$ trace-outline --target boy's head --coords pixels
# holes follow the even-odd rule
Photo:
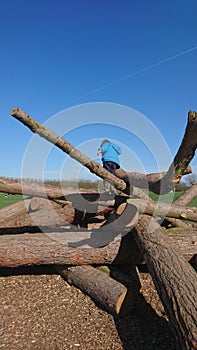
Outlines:
[[[107,139],[103,139],[100,145],[100,147],[102,147],[104,143],[111,142]]]

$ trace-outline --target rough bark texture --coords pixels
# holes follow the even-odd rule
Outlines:
[[[49,235],[40,233],[31,234],[27,233],[14,235],[0,235],[0,266],[5,267],[13,267],[31,265],[45,265],[54,264],[61,265],[106,264],[114,263],[115,265],[124,264],[138,264],[142,262],[143,258],[139,251],[131,234],[126,235],[122,238],[119,236],[112,242],[108,245],[102,248],[94,248],[90,246],[79,247],[75,248],[67,245],[68,241],[66,239],[66,234],[64,231],[63,234],[62,243],[58,243],[58,239],[59,233],[57,232],[53,233],[49,231]],[[54,240],[50,239],[50,236],[54,237]],[[73,232],[73,240],[74,238],[75,231]],[[65,239],[65,245],[63,243]]]
[[[139,284],[133,282],[133,286],[128,289],[123,284],[108,276],[103,272],[90,266],[76,266],[72,267],[57,267],[57,270],[70,284],[75,286],[90,296],[98,303],[105,307],[109,311],[113,314],[123,316],[127,315],[131,310],[134,307],[137,295],[139,292]]]
[[[86,264],[110,264],[115,263],[116,265],[125,264],[137,265],[143,261],[143,257],[136,245],[135,241],[130,233],[122,238],[119,235],[115,240],[104,247],[98,248],[93,247],[91,242],[99,241],[99,233],[97,229],[93,234],[93,238],[91,238],[92,232],[88,231],[74,232],[65,230],[57,232],[48,231],[48,233],[36,233],[32,234],[28,233],[20,234],[19,228],[17,234],[13,235],[14,227],[9,232],[9,236],[6,229],[2,228],[0,238],[0,266],[11,267],[29,265],[39,265],[46,264],[50,265],[57,264],[77,265]],[[182,232],[174,230],[172,234],[171,231],[165,230],[165,237],[179,249],[187,260],[195,262],[196,258],[196,230],[190,232],[185,235]]]
[[[185,260],[177,248],[176,249],[167,238],[165,233],[152,217],[151,221],[149,216],[143,215],[136,226],[133,230],[134,237],[142,253],[147,264],[161,300],[163,304],[173,332],[177,341],[178,350],[193,350],[197,348],[197,312],[196,295],[197,287],[196,272]]]
[[[197,230],[189,228],[190,227],[185,228],[181,227],[175,227],[177,228],[172,228],[167,230],[165,234],[167,235],[171,242],[173,242],[174,247],[178,247],[185,258],[186,260],[190,261],[192,260],[197,262]]]

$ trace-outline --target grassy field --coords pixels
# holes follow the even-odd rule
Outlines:
[[[149,191],[149,195],[153,200],[157,201],[159,198],[159,201],[164,202],[168,202],[166,203],[172,202],[178,198],[178,197],[182,195],[183,192],[171,192],[167,194],[159,196],[157,194],[150,192]],[[192,206],[193,206],[197,207],[197,196],[187,205]]]
[[[23,196],[21,195],[14,195],[10,194],[8,199],[5,197],[5,193],[1,193],[0,191],[0,209],[4,207],[15,203],[21,200],[23,200]]]

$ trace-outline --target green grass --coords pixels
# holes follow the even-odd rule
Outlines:
[[[19,195],[15,194],[16,195],[10,194],[9,198],[5,198],[5,193],[1,193],[0,191],[0,209],[6,206],[8,206],[17,202],[23,200],[23,196],[21,195]]]
[[[163,195],[160,195],[160,196],[154,193],[150,192],[149,193],[150,198],[154,200],[154,201],[158,201],[158,200],[162,202],[170,203],[174,202],[177,198],[183,194],[183,192],[171,192],[167,194]],[[197,207],[197,196],[189,203],[188,204],[189,206],[193,206]]]

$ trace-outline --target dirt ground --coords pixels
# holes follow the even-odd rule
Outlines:
[[[1,306],[0,333],[0,349],[15,350],[67,350],[71,349],[88,350],[175,350],[175,340],[170,330],[169,325],[151,278],[148,273],[140,273],[143,286],[141,293],[137,300],[136,307],[130,314],[122,318],[114,317],[96,304],[91,298],[69,284],[57,274],[52,271],[50,267],[40,268],[16,268],[12,269],[0,268],[0,302]]]

